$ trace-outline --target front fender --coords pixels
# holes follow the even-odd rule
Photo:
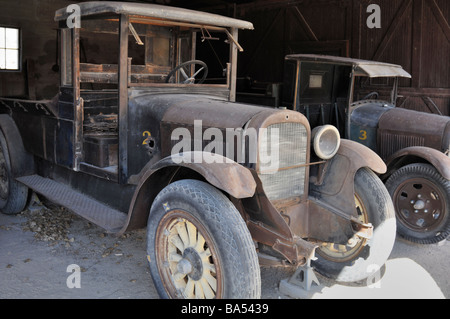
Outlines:
[[[417,146],[405,148],[393,154],[386,162],[389,170],[394,170],[402,166],[416,162],[417,160],[429,162],[430,164],[434,166],[445,179],[450,180],[450,158],[438,150],[427,147],[422,147]]]
[[[206,162],[203,152],[188,152],[181,155],[175,155],[165,158],[154,164],[144,168],[142,172],[129,209],[127,222],[120,233],[124,233],[126,231],[145,227],[148,218],[151,205],[159,192],[166,186],[172,182],[180,169],[183,168],[202,176],[208,182],[212,185],[233,197],[239,199],[251,197],[255,194],[256,183],[250,171],[241,165],[229,159],[216,154],[208,158],[214,160],[211,162]]]
[[[346,243],[344,242],[354,234],[352,223],[357,223],[357,213],[355,205],[355,176],[358,170],[365,167],[369,168],[376,173],[381,174],[386,172],[386,165],[378,155],[370,149],[358,143],[348,140],[342,140],[339,150],[335,157],[320,166],[318,176],[310,184],[310,201],[312,205],[311,209],[317,220],[324,220],[333,221],[330,225],[334,224],[339,225],[333,235],[332,242]],[[314,232],[319,233],[320,229]]]
[[[367,167],[374,171],[375,173],[379,174],[383,174],[387,172],[387,167],[381,157],[369,148],[359,143],[344,139],[341,142],[341,146],[337,154],[347,158],[351,161],[352,172],[356,173],[356,171],[363,167]]]
[[[339,198],[347,198],[354,209],[354,180],[356,173],[360,168],[367,167],[379,174],[384,174],[387,170],[387,166],[379,156],[369,148],[354,141],[343,139],[336,155],[332,159],[321,165],[319,175],[314,183],[311,184],[312,192],[317,192],[324,196]]]

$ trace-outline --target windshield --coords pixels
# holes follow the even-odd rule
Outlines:
[[[164,21],[150,21],[140,18],[132,18],[129,23],[128,52],[128,60],[120,63],[127,63],[128,71],[128,87],[177,87],[206,86],[210,85],[228,88],[230,79],[230,50],[229,46],[231,34],[224,28],[201,26],[187,26],[180,24],[170,24]],[[119,64],[119,19],[109,19],[107,20],[84,20],[80,33],[80,80],[82,89],[117,89]]]

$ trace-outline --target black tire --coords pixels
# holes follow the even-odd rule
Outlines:
[[[417,163],[405,166],[393,173],[386,182],[386,186],[392,198],[396,212],[397,222],[397,231],[400,237],[404,238],[409,241],[421,244],[433,244],[445,240],[450,234],[450,181],[444,179],[434,167],[428,164]]]
[[[2,132],[0,132],[0,211],[4,214],[11,215],[19,213],[23,211],[27,203],[28,195],[28,187],[16,181],[12,175],[10,154],[6,140]]]
[[[147,252],[151,275],[156,288],[161,298],[186,298],[201,297],[210,298],[260,298],[261,290],[260,270],[255,247],[248,229],[244,221],[237,210],[227,197],[210,185],[196,180],[182,180],[170,184],[160,192],[152,205],[147,226]]]
[[[357,282],[368,278],[374,275],[374,271],[381,269],[387,260],[392,250],[396,236],[396,223],[394,210],[392,202],[386,188],[376,174],[367,168],[363,168],[358,171],[355,177],[355,199],[360,221],[373,224],[373,236],[369,239],[362,240],[353,247],[330,244],[316,248],[316,255],[317,259],[311,263],[317,271],[323,275],[341,282]]]

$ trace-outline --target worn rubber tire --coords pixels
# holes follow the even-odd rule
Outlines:
[[[351,260],[339,261],[327,259],[324,254],[321,254],[320,247],[316,250],[317,260],[312,262],[313,267],[320,273],[325,276],[341,282],[355,282],[367,279],[373,276],[375,271],[381,269],[387,260],[392,250],[396,236],[396,223],[394,210],[392,202],[386,188],[376,174],[367,168],[363,168],[358,171],[355,177],[355,191],[365,208],[369,223],[373,224],[373,236],[366,243],[361,250],[354,254]]]
[[[19,213],[23,211],[27,203],[29,190],[26,186],[16,181],[12,175],[11,162],[10,154],[5,137],[1,131],[0,132],[0,179],[2,179],[1,183],[4,183],[6,189],[0,197],[0,211],[4,214],[11,215]]]
[[[227,197],[215,188],[208,184],[197,180],[182,180],[170,184],[159,193],[152,205],[147,226],[147,252],[150,270],[155,286],[161,298],[183,298],[183,296],[174,296],[169,294],[163,279],[161,267],[167,267],[163,270],[167,273],[168,265],[157,264],[158,256],[164,253],[158,251],[158,245],[157,238],[163,237],[156,235],[165,230],[157,229],[163,224],[163,220],[175,212],[180,211],[186,214],[191,221],[195,220],[203,229],[203,235],[208,235],[212,240],[208,245],[213,246],[217,260],[221,267],[221,285],[222,289],[219,296],[225,299],[232,298],[238,298],[251,299],[260,298],[261,286],[260,269],[255,247],[248,229],[244,221],[237,210]]]
[[[433,166],[428,164],[417,163],[405,166],[393,173],[386,182],[386,186],[391,196],[394,200],[394,206],[396,206],[394,195],[397,188],[409,179],[416,178],[421,178],[433,184],[435,188],[439,190],[443,195],[443,199],[446,204],[446,208],[440,217],[440,221],[430,229],[414,229],[404,222],[397,211],[397,231],[400,237],[404,238],[409,241],[421,244],[432,244],[440,242],[446,239],[450,234],[450,181],[443,178],[440,174]]]

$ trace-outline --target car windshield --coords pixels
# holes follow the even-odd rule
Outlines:
[[[140,18],[132,18],[129,24],[128,59],[128,87],[182,87],[196,85],[209,85],[227,87],[230,79],[230,69],[229,44],[233,39],[230,33],[224,28],[201,26],[190,26],[182,24],[170,24],[164,21],[152,21]],[[98,20],[84,20],[80,33],[80,80],[84,89],[109,89],[117,87],[118,79],[119,44],[118,19]]]

